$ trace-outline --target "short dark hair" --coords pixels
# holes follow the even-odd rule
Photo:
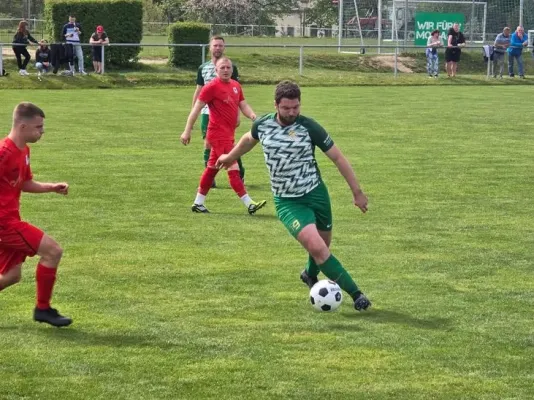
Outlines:
[[[14,110],[13,115],[13,120],[16,121],[33,119],[34,117],[39,116],[45,119],[45,114],[43,110],[34,104],[29,102],[22,102],[17,105]]]
[[[275,100],[276,104],[279,104],[283,98],[291,99],[298,99],[300,102],[301,96],[301,92],[299,87],[296,83],[286,80],[281,82],[276,86],[275,95]]]
[[[437,29],[431,32],[431,36],[432,36],[437,33],[439,34],[440,33],[439,29]]]
[[[210,44],[211,42],[211,41],[216,40],[223,40],[221,41],[225,42],[224,38],[221,36],[215,35],[217,36],[212,36],[210,39]]]

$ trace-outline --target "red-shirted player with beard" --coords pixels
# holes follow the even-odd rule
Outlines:
[[[13,113],[13,123],[12,128],[8,136],[0,141],[0,291],[20,281],[22,264],[27,257],[31,257],[37,254],[40,258],[36,271],[37,295],[37,302],[34,312],[34,320],[38,322],[44,322],[58,327],[70,325],[72,320],[61,315],[54,309],[50,305],[58,265],[62,256],[62,250],[58,243],[38,228],[20,219],[20,198],[21,192],[37,193],[54,192],[59,194],[66,195],[69,187],[67,183],[43,183],[34,181],[30,165],[30,151],[27,144],[37,142],[44,133],[44,112],[34,104],[28,103],[19,103]]]
[[[192,208],[192,212],[206,213],[210,212],[203,203],[219,170],[215,164],[219,157],[231,151],[234,146],[235,136],[235,130],[238,124],[238,118],[240,110],[248,118],[253,120],[257,117],[245,100],[240,84],[231,78],[233,70],[231,61],[225,57],[220,57],[216,63],[216,69],[217,77],[203,87],[188,118],[187,123],[180,141],[185,145],[190,143],[192,129],[203,107],[207,104],[209,108],[210,116],[206,139],[211,146],[211,151],[207,166],[202,175],[197,195]],[[231,186],[247,208],[249,214],[253,214],[265,205],[267,201],[254,202],[248,194],[239,173],[238,165],[235,161],[228,169],[229,182]]]

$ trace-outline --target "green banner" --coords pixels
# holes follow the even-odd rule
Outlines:
[[[454,23],[459,23],[461,32],[463,30],[465,17],[463,13],[438,13],[416,12],[415,19],[415,39],[414,44],[418,46],[421,45],[426,46],[429,35],[430,36],[431,32],[437,29],[440,31],[440,35],[445,45],[447,42],[447,33]]]

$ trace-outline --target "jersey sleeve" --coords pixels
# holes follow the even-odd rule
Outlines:
[[[202,75],[202,66],[198,68],[197,76],[196,80],[196,84],[200,86],[204,86],[205,84],[204,79]]]
[[[207,104],[211,102],[213,99],[214,92],[212,88],[215,87],[212,85],[207,85],[202,88],[198,97],[198,100],[202,101],[202,102]]]
[[[255,120],[252,125],[251,131],[251,135],[255,140],[259,141],[259,137],[258,130],[259,125],[260,125],[263,118],[262,118]]]
[[[241,86],[239,86],[239,103],[240,103],[245,100],[244,94]]]
[[[233,70],[231,78],[234,80],[239,82],[239,74],[238,69],[236,65],[233,65]]]
[[[305,126],[307,127],[310,136],[313,144],[320,148],[323,152],[327,152],[329,150],[334,146],[334,142],[331,137],[322,126],[312,119],[307,119]]]

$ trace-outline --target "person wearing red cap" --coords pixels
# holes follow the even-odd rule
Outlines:
[[[92,46],[92,56],[95,73],[100,74],[102,73],[102,45],[106,45],[109,44],[109,39],[102,25],[96,27],[96,32],[92,35],[90,39],[90,43]]]

